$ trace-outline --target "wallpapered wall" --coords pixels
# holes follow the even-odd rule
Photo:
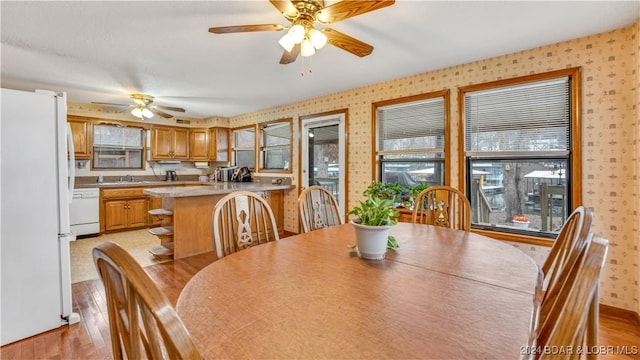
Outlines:
[[[371,148],[371,103],[379,101],[445,89],[451,89],[451,124],[452,144],[457,144],[458,115],[457,102],[457,87],[577,66],[583,68],[583,203],[594,211],[593,232],[610,240],[609,254],[601,282],[600,295],[602,303],[638,312],[638,299],[640,292],[638,285],[640,256],[638,250],[640,221],[639,210],[640,182],[638,178],[640,153],[636,142],[640,135],[637,108],[640,104],[640,96],[636,90],[640,83],[637,74],[640,70],[638,38],[640,33],[640,20],[632,26],[604,33],[406,77],[306,100],[232,118],[230,122],[234,127],[294,116],[294,134],[298,133],[298,116],[320,113],[338,109],[348,108],[348,191],[349,207],[353,206],[372,179]],[[294,209],[298,191],[291,191],[286,198],[285,228],[290,231],[297,231],[297,215]],[[540,263],[547,256],[548,248],[520,244],[519,248],[529,253]],[[452,146],[451,180],[454,186],[458,185],[457,155],[456,147]],[[298,174],[298,148],[293,153],[293,173]],[[294,175],[293,184],[299,183]],[[293,144],[299,143],[296,135]]]
[[[635,102],[633,108],[633,112],[634,116],[631,122],[635,125],[635,137],[633,145],[636,151],[633,161],[635,165],[634,171],[635,189],[635,195],[633,199],[635,202],[635,208],[633,214],[635,221],[635,227],[633,231],[634,246],[634,250],[636,254],[636,260],[634,267],[636,274],[640,272],[638,265],[640,264],[640,252],[638,248],[640,245],[640,164],[640,137],[640,19],[635,24],[632,39],[631,50],[634,54],[634,70]],[[637,312],[640,313],[640,304],[638,304],[640,297],[640,286],[637,284],[640,279],[640,275],[637,275],[635,281],[636,289],[636,295],[635,299],[637,306]]]

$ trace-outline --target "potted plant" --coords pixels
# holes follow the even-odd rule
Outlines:
[[[363,193],[366,197],[375,196],[381,199],[391,199],[394,203],[394,207],[403,207],[407,209],[412,209],[414,199],[422,190],[426,189],[429,185],[425,183],[421,183],[414,186],[403,185],[396,183],[383,183],[378,181],[373,181]]]
[[[356,241],[359,256],[366,259],[383,259],[388,246],[396,249],[397,243],[394,238],[389,236],[389,231],[392,226],[397,224],[398,211],[394,207],[392,199],[381,199],[376,196],[370,196],[364,201],[360,201],[358,206],[354,207],[348,214],[357,216],[357,219],[351,220],[356,232]]]
[[[519,228],[528,228],[529,224],[530,223],[528,218],[526,216],[518,215],[519,216],[514,216],[513,221],[514,226],[518,227]]]

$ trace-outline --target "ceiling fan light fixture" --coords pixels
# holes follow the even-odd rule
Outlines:
[[[147,108],[143,108],[141,112],[142,117],[143,117],[148,119],[153,117],[154,115],[152,111],[151,111]]]
[[[134,107],[136,108],[132,109],[131,114],[136,117],[142,119],[143,117],[143,112],[141,108],[139,107]]]
[[[309,38],[314,47],[319,50],[320,49],[327,43],[327,37],[321,32],[313,28],[309,30]]]
[[[301,56],[306,57],[311,56],[315,54],[315,49],[311,41],[308,38],[303,41],[301,45],[300,52]]]
[[[291,52],[291,51],[295,45],[296,44],[293,39],[289,34],[290,33],[286,33],[278,42],[287,52]]]
[[[305,38],[305,34],[306,32],[304,26],[300,24],[295,24],[297,25],[294,25],[289,29],[288,34],[296,45],[302,43]]]

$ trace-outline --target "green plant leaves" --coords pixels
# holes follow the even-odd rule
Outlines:
[[[358,217],[361,225],[378,226],[393,225],[397,224],[397,217],[399,216],[399,212],[394,207],[393,201],[389,199],[381,199],[375,196],[370,196],[367,200],[359,202],[361,206],[357,206],[347,213],[350,215],[354,215]]]
[[[387,241],[387,248],[392,249],[394,250],[399,248],[399,243],[398,245],[397,241],[394,236],[389,235]]]

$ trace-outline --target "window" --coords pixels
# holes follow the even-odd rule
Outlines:
[[[446,150],[448,143],[446,132],[449,114],[449,90],[375,103],[374,104],[376,143],[375,155],[380,182],[393,182],[410,186],[426,183],[430,185],[441,185],[447,183],[446,164]]]
[[[143,169],[143,149],[144,129],[135,127],[126,127],[114,125],[101,124],[93,126],[93,156],[92,167],[95,169]]]
[[[260,171],[290,171],[291,155],[291,145],[292,123],[292,119],[271,122],[261,125],[261,162]]]
[[[255,169],[255,125],[250,127],[234,129],[233,132],[233,137],[234,141],[233,148],[234,161],[236,166],[247,167],[251,169]]]
[[[461,88],[459,98],[462,102],[463,118],[461,131],[464,141],[464,150],[461,154],[461,169],[472,208],[472,224],[475,229],[480,229],[541,237],[555,238],[567,217],[580,201],[580,154],[579,95],[579,68],[559,71]]]

